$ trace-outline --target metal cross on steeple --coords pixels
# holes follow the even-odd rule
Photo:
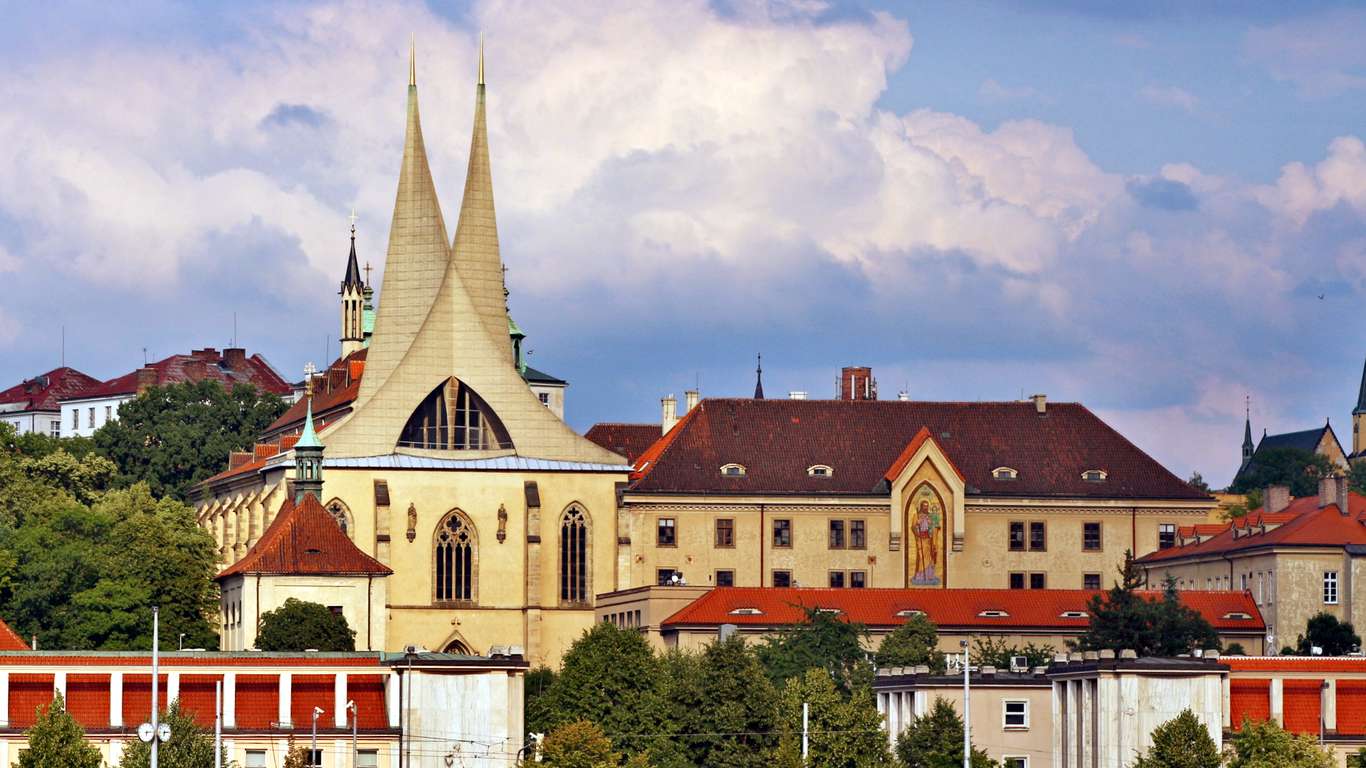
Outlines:
[[[348,218],[350,222],[352,235],[354,235],[356,228],[355,224],[358,218],[353,207]]]
[[[309,361],[304,368],[306,393],[310,398],[312,394],[313,382],[317,370],[313,362]]]
[[[370,273],[372,268],[368,262],[367,262],[364,268],[365,276],[365,284],[368,286],[370,283]]]

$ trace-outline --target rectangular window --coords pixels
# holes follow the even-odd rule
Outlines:
[[[306,764],[308,768],[322,768],[322,749],[317,750],[305,750],[306,760]]]
[[[1002,758],[1001,768],[1029,768],[1028,757],[1022,756],[1008,756]]]
[[[1083,551],[1100,551],[1102,548],[1101,523],[1097,522],[1087,522],[1083,524]]]
[[[1274,605],[1275,601],[1275,580],[1274,571],[1268,571],[1267,578],[1267,602]]]
[[[1328,604],[1338,604],[1338,572],[1334,571],[1325,571],[1323,575],[1323,603]]]
[[[1042,590],[1046,588],[1046,583],[1045,574],[1041,572],[1030,573],[1030,589]]]
[[[96,410],[93,406],[88,408],[88,427],[93,429],[95,426],[95,416]]]
[[[676,534],[675,519],[671,518],[660,518],[657,523],[657,545],[663,547],[672,547],[676,545]]]
[[[1206,582],[1206,590],[1211,590],[1212,588],[1212,579],[1207,577]]]
[[[73,408],[72,413],[72,427],[74,431],[79,429],[79,408]]]
[[[1082,588],[1086,590],[1101,590],[1101,573],[1085,573],[1083,576],[1083,583]]]
[[[845,548],[845,522],[842,520],[829,520],[829,543],[828,545],[830,549],[841,549]]]
[[[845,573],[841,571],[831,571],[829,574],[829,587],[834,588],[845,588]]]
[[[715,576],[715,582],[717,587],[730,587],[734,586],[734,570],[717,570]]]
[[[772,545],[776,548],[790,548],[792,545],[792,525],[791,520],[785,519],[777,519],[773,521]]]
[[[1009,574],[1009,589],[1024,589],[1026,582],[1026,575],[1022,572],[1013,572]]]
[[[1260,572],[1257,575],[1255,599],[1256,604],[1260,606],[1264,601],[1264,574]]]
[[[776,570],[772,572],[772,587],[786,588],[791,586],[791,572],[787,570]]]
[[[50,423],[50,436],[56,438],[60,437],[60,420],[52,420]]]
[[[849,571],[849,584],[850,588],[866,588],[866,573],[862,571]]]
[[[249,749],[245,753],[245,768],[266,768],[267,764],[266,759],[266,751]]]
[[[1003,704],[1003,727],[1007,729],[1028,729],[1029,723],[1028,700],[1005,700]]]
[[[1034,551],[1042,551],[1046,550],[1046,530],[1045,523],[1041,522],[1030,522],[1029,550]]]
[[[1248,590],[1248,574],[1240,574],[1240,588],[1243,592]]]
[[[1158,525],[1158,549],[1164,549],[1175,546],[1176,534],[1176,525],[1172,523],[1163,523]]]
[[[112,406],[106,405],[104,411],[104,420],[107,424],[112,418]]]
[[[355,768],[378,768],[378,754],[377,750],[358,750],[355,762]]]
[[[1025,551],[1025,524],[1022,522],[1009,522],[1009,551]]]
[[[667,568],[657,568],[657,575],[656,584],[660,586],[668,586],[673,584],[673,578],[676,572],[674,568],[671,567]]]
[[[549,393],[542,392],[537,395],[541,403],[542,404],[548,406],[549,404]]]
[[[718,548],[733,548],[735,545],[734,532],[734,519],[728,518],[716,519],[715,526],[715,546]]]
[[[849,523],[849,545],[851,549],[866,549],[866,532],[865,521],[861,520],[851,520]]]

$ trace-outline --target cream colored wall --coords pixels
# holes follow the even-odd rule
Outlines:
[[[387,577],[341,576],[298,576],[246,575],[231,577],[223,582],[220,601],[220,616],[230,608],[241,617],[225,633],[220,627],[220,649],[230,651],[254,648],[260,616],[281,606],[290,598],[330,606],[340,606],[348,625],[355,633],[355,650],[385,650]]]
[[[1044,768],[1048,765],[1052,749],[1052,686],[993,686],[974,679],[971,690],[971,712],[972,740],[975,747],[985,750],[991,758],[1000,761],[1005,757],[1029,757],[1028,765],[1032,768]],[[960,684],[939,687],[917,686],[917,696],[924,695],[926,711],[932,709],[937,698],[941,698],[949,702],[958,713],[963,711],[963,692]],[[1029,727],[1006,729],[1003,719],[1004,704],[1006,700],[1028,701]]]

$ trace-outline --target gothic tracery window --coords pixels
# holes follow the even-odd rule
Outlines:
[[[568,603],[587,603],[589,599],[588,559],[587,555],[588,541],[588,521],[583,509],[572,505],[562,516],[560,534],[559,571],[560,601]]]
[[[475,564],[477,553],[477,543],[473,524],[458,510],[452,510],[438,526],[435,539],[435,599],[439,602],[473,602],[475,598],[474,582],[476,573]]]
[[[339,499],[330,500],[325,507],[326,511],[334,518],[342,532],[351,537],[350,523],[349,519],[350,515],[349,511],[345,504]]]
[[[436,450],[481,450],[504,449],[513,447],[505,429],[497,416],[483,399],[469,387],[455,378],[449,378],[430,393],[411,415],[400,436],[399,446]]]

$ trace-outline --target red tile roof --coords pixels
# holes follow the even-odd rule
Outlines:
[[[163,386],[191,381],[216,380],[229,389],[240,384],[251,384],[261,391],[283,396],[292,393],[292,386],[280,376],[260,354],[248,357],[242,352],[242,362],[234,366],[229,360],[237,350],[224,350],[224,354],[211,347],[185,354],[176,354],[145,366],[155,372],[154,385]],[[78,399],[135,395],[138,390],[138,369],[65,399]]]
[[[900,476],[917,452],[928,442],[932,443],[943,450],[931,434],[928,428],[922,427],[912,440],[906,446],[884,475],[884,479],[889,482],[893,482]],[[966,481],[962,473],[950,460],[950,465],[960,480]]]
[[[306,575],[322,574],[335,575],[387,575],[393,573],[391,569],[363,552],[341,530],[336,521],[311,493],[305,495],[301,504],[296,504],[292,498],[287,499],[274,520],[254,546],[239,561],[218,574],[217,580],[243,574]]]
[[[755,626],[778,626],[802,622],[807,608],[839,609],[841,618],[873,627],[892,627],[906,622],[910,611],[921,611],[939,627],[1007,630],[1015,628],[1051,628],[1069,632],[1085,630],[1089,623],[1088,616],[1063,616],[1071,612],[1087,613],[1089,598],[1101,592],[1085,590],[934,589],[897,589],[753,588],[714,588],[663,621],[662,627],[715,626],[726,623]],[[1256,634],[1266,630],[1263,618],[1249,593],[1228,591],[1182,591],[1181,601],[1197,611],[1217,630],[1244,630]],[[1159,599],[1160,592],[1143,592],[1148,599]],[[1007,616],[982,616],[983,612],[1005,612]],[[1237,614],[1247,614],[1251,619],[1228,618]],[[758,615],[744,609],[758,609]]]
[[[0,392],[0,404],[19,404],[22,411],[60,411],[59,399],[80,395],[101,385],[98,380],[70,367],[59,367],[48,372],[24,381]]]
[[[1366,677],[1366,656],[1339,656],[1335,657],[1319,656],[1235,656],[1221,656],[1221,662],[1229,666],[1232,672],[1321,673],[1331,676],[1339,674],[1352,673]]]
[[[588,440],[608,450],[623,456],[632,463],[663,436],[660,424],[599,423],[592,426],[585,435]]]
[[[363,348],[333,362],[322,377],[316,382],[313,398],[313,410],[316,427],[320,429],[333,419],[345,413],[358,394],[368,350]],[[301,430],[305,415],[305,399],[301,398],[262,432],[262,438],[269,438],[290,430]]]
[[[25,651],[30,649],[26,642],[0,618],[0,651]]]
[[[1352,544],[1366,544],[1366,497],[1352,492],[1349,497],[1350,514],[1342,516],[1336,503],[1320,508],[1318,495],[1296,498],[1283,512],[1263,515],[1259,508],[1222,532],[1202,542],[1158,550],[1138,559],[1140,565],[1273,546],[1342,546]],[[1262,533],[1260,527],[1263,521],[1268,528]]]
[[[636,465],[642,472],[633,489],[644,492],[687,493],[843,494],[877,493],[886,471],[921,429],[928,430],[964,477],[972,495],[1204,500],[1208,498],[1159,464],[1079,403],[1051,403],[1039,414],[1032,402],[955,402],[709,399],[690,410],[677,427],[640,457]],[[744,478],[723,477],[718,468],[729,463],[739,463],[748,469]],[[1019,471],[1015,480],[994,480],[992,470],[1004,466]],[[811,477],[805,471],[818,463],[834,468],[831,477]],[[1083,479],[1083,471],[1103,469],[1108,477],[1099,483]]]

